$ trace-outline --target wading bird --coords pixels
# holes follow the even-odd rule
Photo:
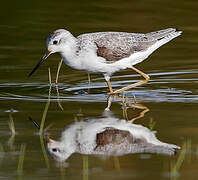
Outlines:
[[[109,90],[109,94],[118,94],[124,91],[146,83],[150,79],[149,76],[133,66],[144,60],[157,49],[161,46],[180,35],[183,32],[173,28],[169,28],[162,30],[148,33],[144,34],[138,33],[116,32],[100,32],[83,34],[75,37],[68,31],[64,29],[60,29],[53,31],[47,39],[47,52],[41,59],[29,75],[30,77],[40,65],[50,54],[55,53],[60,53],[65,63],[72,68],[84,71],[91,73],[103,74],[108,86]],[[130,85],[117,90],[113,91],[112,87],[110,83],[110,78],[114,73],[127,68],[130,68],[138,73],[144,77],[144,80],[140,80],[140,81]]]

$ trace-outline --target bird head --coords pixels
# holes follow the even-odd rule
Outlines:
[[[72,149],[68,147],[67,144],[64,143],[64,142],[52,140],[52,139],[48,137],[47,142],[47,151],[55,160],[60,162],[64,161],[69,158],[69,156],[74,152],[70,150]]]
[[[73,35],[68,31],[64,29],[58,29],[51,33],[47,39],[46,43],[47,47],[47,50],[45,54],[40,60],[28,76],[29,77],[33,74],[44,61],[52,54],[57,52],[60,53],[64,51],[67,52],[71,50],[71,45],[74,43],[75,39]]]

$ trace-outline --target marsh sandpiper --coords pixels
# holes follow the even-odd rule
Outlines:
[[[144,60],[157,49],[161,46],[180,35],[183,32],[173,28],[169,28],[167,29],[161,30],[144,34],[140,33],[114,32],[102,32],[90,33],[82,34],[77,37],[75,37],[68,31],[64,29],[58,29],[51,33],[47,39],[47,52],[41,59],[29,75],[30,77],[40,65],[50,54],[58,52],[62,57],[65,63],[72,68],[84,71],[91,73],[103,74],[108,86],[109,90],[109,94],[118,94],[124,91],[146,83],[150,78],[148,75],[133,66]],[[127,68],[129,68],[135,71],[145,78],[133,84],[132,84],[117,90],[113,91],[112,87],[110,83],[110,78],[114,73]]]

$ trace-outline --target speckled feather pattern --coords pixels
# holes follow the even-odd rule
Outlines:
[[[165,37],[169,35],[170,33],[175,32],[175,29],[171,28],[166,29],[145,34],[136,33],[116,32],[103,32],[91,33],[83,34],[77,37],[78,42],[79,50],[85,50],[88,48],[94,48],[96,51],[97,55],[103,57],[107,60],[112,61],[116,61],[129,56],[134,53],[147,50],[147,49],[158,41]]]

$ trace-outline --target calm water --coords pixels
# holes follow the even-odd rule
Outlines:
[[[192,0],[186,1],[173,1],[169,0],[165,1],[150,0],[149,2],[141,0],[135,1],[87,1],[26,1],[22,0],[11,2],[2,2],[0,9],[1,20],[0,27],[0,85],[0,179],[13,179],[17,177],[23,179],[142,179],[197,179],[198,157],[198,110],[198,80],[197,76],[198,72],[197,57],[198,31],[197,16],[198,2]],[[49,33],[58,28],[66,28],[76,35],[86,32],[101,31],[114,31],[147,32],[162,29],[169,27],[176,27],[184,31],[182,35],[159,49],[145,61],[135,66],[148,74],[152,77],[146,85],[136,88],[125,93],[130,102],[134,103],[134,95],[141,106],[137,108],[131,107],[123,108],[123,98],[112,98],[111,110],[118,119],[127,119],[125,111],[127,108],[127,115],[129,120],[137,117],[143,114],[144,116],[136,120],[135,124],[140,124],[157,132],[156,136],[163,142],[175,144],[183,148],[175,156],[171,156],[142,153],[113,157],[90,155],[73,154],[62,164],[56,162],[53,158],[46,155],[39,138],[38,131],[28,117],[32,118],[40,124],[42,116],[48,97],[49,84],[48,79],[48,67],[51,67],[52,79],[54,84],[58,64],[60,56],[52,55],[29,80],[26,76],[44,53],[45,49],[45,40]],[[107,88],[102,76],[92,75],[90,85],[86,73],[74,70],[63,64],[60,71],[59,84],[59,99],[57,95],[55,85],[52,83],[51,100],[46,119],[45,127],[51,125],[48,131],[53,139],[58,139],[61,134],[61,130],[72,123],[89,117],[94,118],[100,117],[107,105]],[[115,74],[112,79],[112,86],[116,89],[130,84],[139,79],[138,75],[129,70]],[[9,124],[13,118],[16,134],[12,135]],[[64,109],[59,108],[58,100]],[[21,152],[25,146],[25,153]],[[144,114],[144,110],[149,111]]]

